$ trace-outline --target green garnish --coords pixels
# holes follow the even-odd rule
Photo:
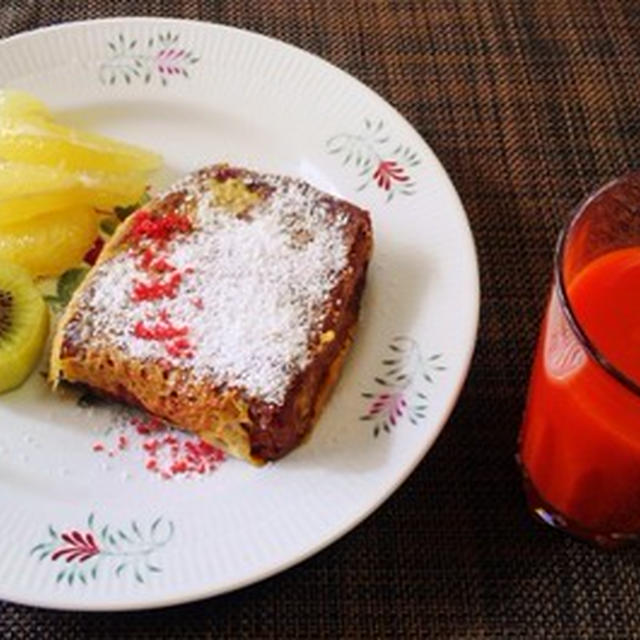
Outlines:
[[[45,296],[46,301],[58,310],[62,310],[66,307],[75,291],[84,279],[89,269],[80,267],[82,268],[73,268],[66,271],[58,278],[56,295]]]
[[[100,223],[100,230],[105,234],[109,236],[113,235],[118,225],[114,219],[110,218],[104,218]]]
[[[151,198],[148,192],[146,190],[138,202],[131,205],[121,207],[119,206],[115,207],[114,212],[120,221],[124,221],[128,217],[134,212],[148,202]]]

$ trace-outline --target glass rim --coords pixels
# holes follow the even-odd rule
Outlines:
[[[640,397],[640,385],[614,365],[598,348],[589,337],[579,321],[570,302],[563,273],[564,254],[568,239],[575,226],[590,203],[615,184],[625,179],[624,175],[607,183],[585,199],[573,210],[560,232],[556,243],[554,255],[554,265],[555,285],[561,309],[564,316],[580,345],[591,359],[595,361],[603,370],[635,395]]]

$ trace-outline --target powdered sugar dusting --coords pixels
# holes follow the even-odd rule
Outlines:
[[[180,187],[188,189],[197,209],[193,212],[194,228],[189,233],[172,238],[163,249],[163,255],[182,277],[175,296],[133,302],[131,292],[146,275],[140,271],[139,261],[132,251],[123,252],[102,264],[92,275],[79,307],[91,321],[80,323],[81,340],[94,342],[102,340],[138,359],[167,359],[172,365],[191,368],[196,378],[245,389],[250,395],[277,404],[283,401],[292,378],[310,361],[309,341],[320,329],[326,313],[324,305],[341,272],[347,265],[348,249],[344,234],[345,215],[329,211],[322,194],[300,181],[260,176],[274,191],[267,199],[253,206],[247,215],[237,216],[222,207],[214,206],[201,181],[182,182]],[[133,329],[137,324],[154,322],[160,317],[173,326],[188,327],[189,358],[179,351],[169,352],[157,340],[141,338]]]

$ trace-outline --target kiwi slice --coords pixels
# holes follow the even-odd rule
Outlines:
[[[42,296],[27,271],[20,267],[10,263],[0,262],[0,393],[18,386],[27,378],[39,360],[48,334],[49,320],[49,313]]]

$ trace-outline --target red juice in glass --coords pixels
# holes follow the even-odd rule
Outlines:
[[[554,282],[537,349],[520,439],[519,454],[531,511],[548,523],[605,546],[613,546],[636,538],[640,533],[640,171],[610,183],[580,206],[561,235],[557,250]]]

